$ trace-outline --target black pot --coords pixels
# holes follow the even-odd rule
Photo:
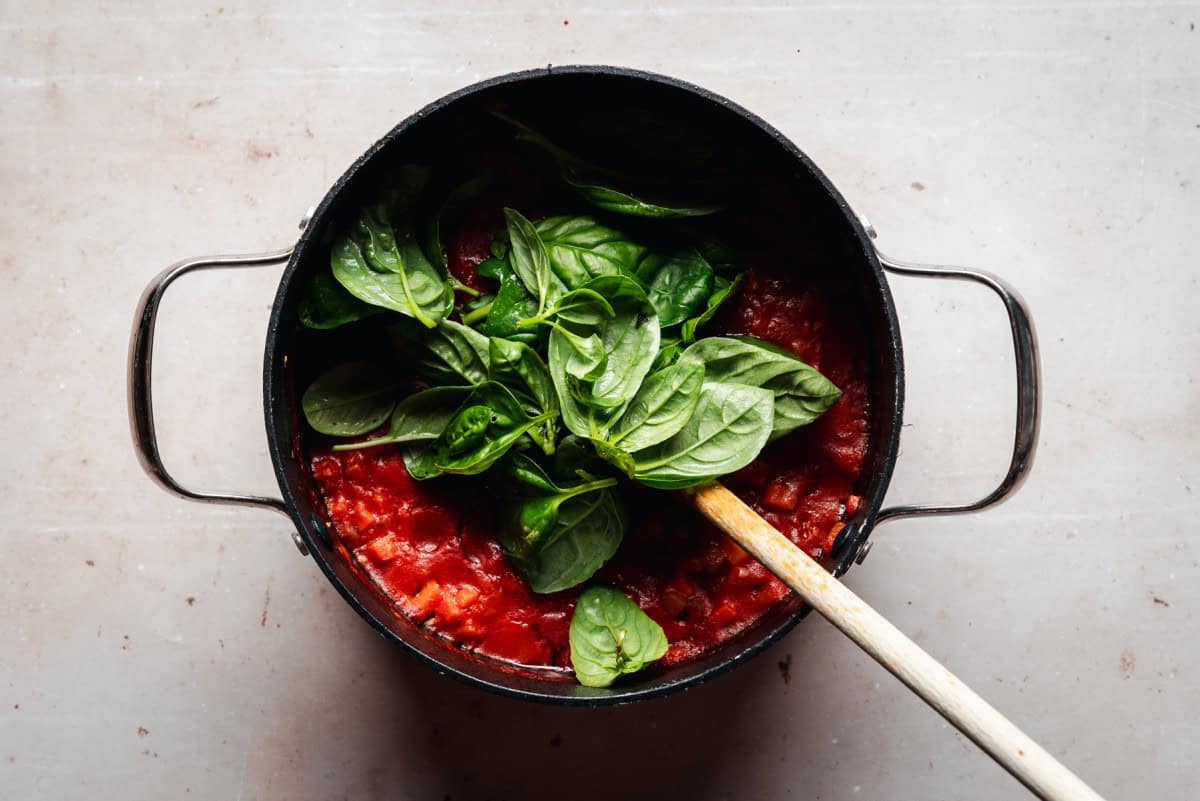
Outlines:
[[[1033,329],[1020,297],[995,277],[975,271],[904,264],[884,258],[872,244],[873,230],[858,218],[820,170],[785,137],[748,111],[703,89],[667,77],[611,67],[544,68],[498,77],[445,96],[400,123],[353,164],[302,223],[302,234],[294,247],[263,255],[191,259],[169,268],[151,282],[139,303],[131,345],[129,372],[130,416],[137,453],[148,473],[169,491],[193,500],[269,507],[288,516],[296,526],[295,542],[302,554],[310,555],[338,591],[380,634],[402,645],[438,671],[501,694],[562,704],[593,705],[630,702],[693,686],[743,662],[786,633],[808,610],[794,595],[721,648],[678,667],[636,675],[611,688],[597,689],[525,675],[461,652],[403,618],[359,578],[334,548],[308,467],[297,412],[298,387],[313,370],[313,339],[295,320],[300,281],[317,268],[327,269],[327,237],[338,217],[353,212],[390,164],[446,159],[469,142],[486,111],[498,103],[536,115],[538,109],[552,109],[555,119],[578,122],[581,130],[599,131],[620,147],[626,120],[652,113],[658,129],[686,134],[678,139],[638,140],[630,150],[653,160],[659,169],[689,169],[677,144],[702,137],[722,155],[723,179],[751,204],[768,194],[773,204],[760,210],[785,227],[798,226],[852,279],[861,324],[868,333],[872,361],[870,446],[857,490],[864,502],[838,539],[831,558],[836,576],[867,555],[872,528],[883,520],[918,514],[942,514],[976,510],[1000,501],[1017,487],[1030,466],[1038,425],[1038,364]],[[1018,386],[1017,430],[1008,474],[996,490],[973,505],[881,508],[897,456],[902,419],[904,380],[900,329],[884,269],[897,273],[974,280],[995,289],[1007,307],[1015,345]],[[276,264],[286,260],[267,334],[264,364],[264,404],[270,450],[283,499],[192,492],[179,485],[164,469],[156,443],[149,381],[155,320],[162,293],[177,277],[196,269]]]

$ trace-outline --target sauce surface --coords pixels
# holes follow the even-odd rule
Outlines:
[[[478,479],[449,477],[419,483],[409,477],[397,446],[345,452],[314,451],[311,468],[334,529],[347,554],[381,594],[409,619],[438,633],[457,646],[493,659],[537,667],[569,668],[568,627],[579,588],[549,595],[534,594],[509,564],[492,532],[492,512],[486,491]],[[844,394],[823,417],[768,446],[752,464],[723,480],[763,517],[816,559],[826,556],[844,520],[855,513],[860,500],[853,493],[868,446],[869,399],[866,348],[851,292],[782,269],[783,257],[752,257],[742,288],[725,313],[706,333],[757,336],[795,353],[840,386]],[[619,551],[595,578],[627,593],[664,629],[671,647],[661,663],[674,665],[716,647],[749,626],[790,593],[786,586],[673,494],[626,483],[621,486],[631,522]],[[490,222],[485,214],[464,227],[452,244],[449,262],[455,276],[472,286],[485,286],[473,268],[484,260],[494,226],[479,233]]]

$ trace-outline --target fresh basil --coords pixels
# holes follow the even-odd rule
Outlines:
[[[530,435],[547,455],[554,453],[557,430],[558,400],[547,365],[534,349],[522,343],[499,338],[490,338],[488,379],[504,384],[525,407],[528,412],[535,415],[549,413],[554,415],[542,424],[530,430]]]
[[[775,439],[797,428],[810,423],[826,412],[840,397],[841,391],[830,381],[809,365],[791,353],[765,341],[749,337],[714,337],[699,340],[684,351],[685,355],[692,355],[706,364],[706,380],[743,384],[769,389],[774,395],[774,420],[771,438]]]
[[[624,512],[611,489],[617,482],[611,478],[595,479],[565,487],[557,485],[533,460],[518,454],[509,457],[505,472],[522,484],[517,490],[518,498],[511,504],[498,533],[502,547],[535,592],[546,593],[561,591],[586,581],[615,553],[621,542],[625,525]]]
[[[720,210],[719,206],[706,206],[672,205],[645,200],[627,192],[584,179],[566,176],[567,183],[580,195],[598,208],[614,213],[638,217],[663,219],[708,216]]]
[[[514,270],[532,296],[537,299],[537,315],[541,315],[565,293],[566,287],[551,268],[548,254],[532,223],[513,209],[506,208],[504,212],[511,244],[510,261]]]
[[[607,687],[623,675],[636,672],[665,655],[668,649],[668,642],[663,629],[639,608],[630,598],[612,587],[590,587],[581,594],[574,611],[569,629],[570,657],[579,683],[591,687]]]
[[[478,330],[487,336],[510,339],[534,345],[541,341],[540,329],[533,327],[521,327],[520,322],[534,316],[538,313],[537,300],[530,295],[512,267],[507,256],[499,256],[485,261],[479,268],[480,274],[500,281],[500,287]]]
[[[646,292],[658,313],[660,325],[664,328],[684,322],[703,306],[713,293],[714,275],[712,268],[704,258],[693,249],[668,253],[650,252],[637,267],[637,277],[646,288]]]
[[[773,416],[773,395],[769,390],[732,383],[705,383],[692,416],[678,433],[660,444],[633,454],[635,465],[634,478],[645,485],[663,489],[677,489],[692,486],[740,469],[750,463],[759,453],[771,435]]]
[[[429,442],[437,439],[445,429],[450,420],[471,392],[472,387],[433,387],[411,395],[397,403],[392,413],[388,432],[382,436],[361,442],[340,444],[333,447],[334,451],[361,449],[396,443]]]
[[[414,367],[425,380],[435,385],[454,386],[481,384],[489,378],[490,342],[489,337],[467,326],[448,320],[442,320],[434,330],[425,332],[414,341],[409,341],[406,348],[409,352]]]
[[[610,445],[628,452],[639,451],[662,442],[678,433],[686,424],[696,410],[705,376],[705,364],[699,359],[692,356],[684,356],[674,364],[648,376],[622,416],[616,423],[606,441]]]
[[[327,272],[318,272],[311,277],[301,298],[298,310],[298,317],[301,323],[309,328],[322,330],[334,328],[384,312],[381,308],[363,302],[352,295]]]
[[[459,184],[447,195],[437,213],[430,220],[427,228],[425,252],[429,260],[441,271],[446,272],[448,268],[445,250],[443,243],[443,226],[456,223],[465,215],[470,203],[476,199],[488,187],[491,178],[484,174]],[[458,284],[455,289],[475,293],[468,287]]]
[[[332,436],[348,437],[366,434],[382,425],[388,418],[395,406],[395,382],[386,370],[370,363],[359,361],[337,366],[320,375],[305,391],[301,400],[301,406],[308,424],[317,432]]]
[[[644,247],[630,240],[621,232],[601,224],[589,216],[559,216],[546,219],[536,224],[537,234],[545,245],[553,270],[569,289],[576,289],[592,278],[604,275],[632,274],[645,251]]]
[[[396,244],[395,251],[377,251],[387,253],[386,259],[377,257],[377,264],[393,264],[397,270],[380,272],[369,267],[359,243],[348,237],[343,237],[335,242],[331,250],[331,267],[334,278],[351,294],[366,303],[402,313],[432,329],[452,309],[453,293],[437,272],[425,259],[415,241],[408,239]],[[385,244],[385,240],[376,239],[372,247]]]
[[[533,428],[553,418],[556,414],[551,412],[530,416],[521,404],[505,386],[495,381],[486,381],[475,389],[447,424],[437,442],[435,465],[442,472],[466,475],[475,475],[488,469]]]
[[[735,294],[743,279],[744,274],[740,274],[731,280],[718,276],[714,280],[714,290],[707,300],[705,309],[699,316],[686,320],[681,327],[681,337],[683,342],[687,344],[694,342],[697,329],[711,321],[724,303]]]

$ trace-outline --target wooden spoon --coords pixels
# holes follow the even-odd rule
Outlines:
[[[1046,801],[1104,801],[1100,796],[1018,728],[760,516],[724,486],[714,482],[689,492],[694,505],[707,517],[841,631],[849,637],[1040,798]]]

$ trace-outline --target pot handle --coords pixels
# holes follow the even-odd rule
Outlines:
[[[953,505],[916,504],[884,508],[878,514],[876,522],[915,516],[956,514],[980,510],[998,503],[1013,493],[1027,477],[1035,453],[1040,422],[1040,371],[1035,330],[1026,303],[1015,289],[998,277],[987,272],[957,267],[932,266],[898,261],[877,251],[880,262],[887,271],[900,275],[970,281],[982,284],[996,293],[1004,304],[1010,324],[1014,349],[1017,387],[1017,405],[1015,433],[1011,459],[1005,476],[992,492],[972,503]]]
[[[147,286],[138,303],[131,336],[127,380],[129,415],[134,446],[141,466],[151,478],[168,491],[182,498],[203,502],[269,508],[286,516],[288,512],[283,501],[275,498],[235,494],[201,492],[189,489],[178,483],[163,465],[157,441],[153,411],[151,373],[155,327],[160,303],[167,288],[177,279],[190,272],[211,269],[267,266],[284,262],[291,256],[291,247],[278,251],[251,255],[200,257],[178,262],[157,275]],[[304,552],[303,544],[297,539],[297,543]]]

